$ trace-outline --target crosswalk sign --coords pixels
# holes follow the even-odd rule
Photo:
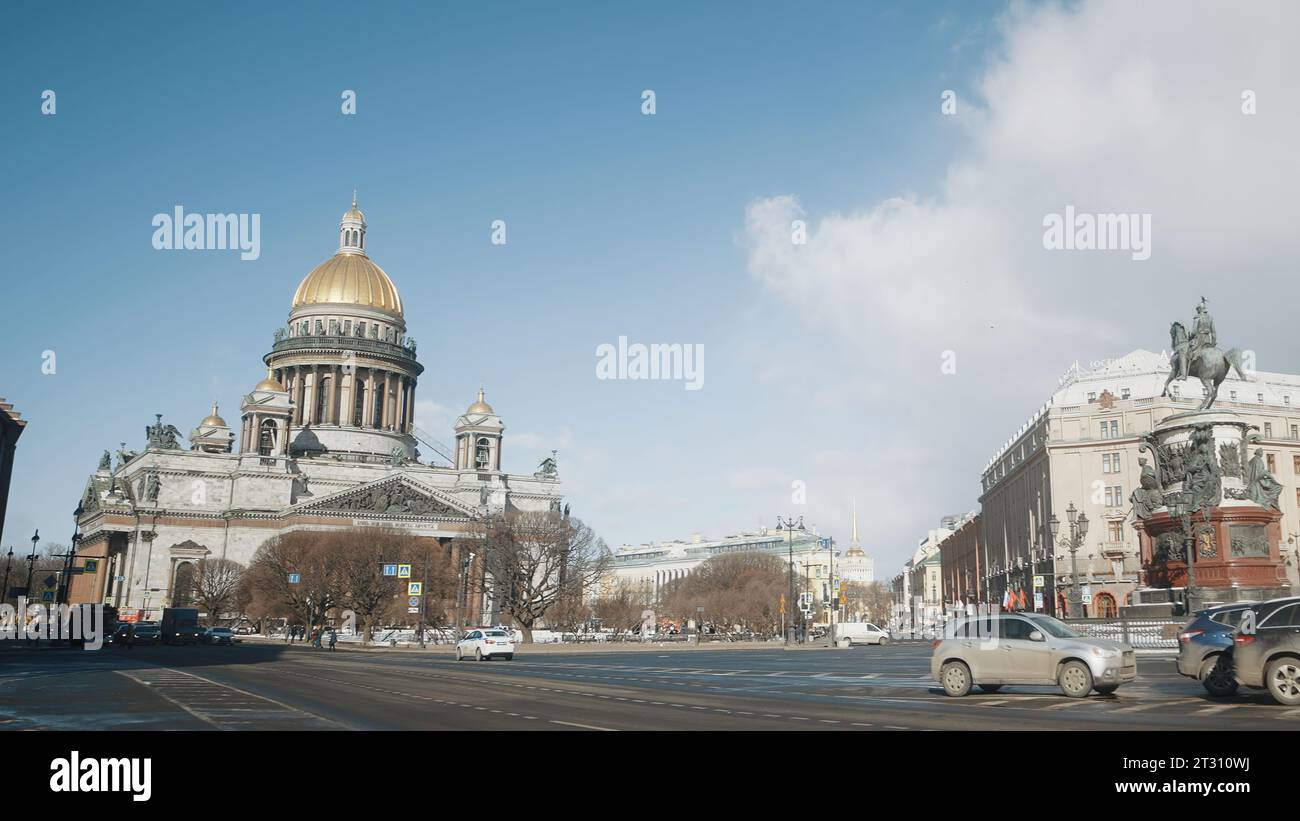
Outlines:
[[[412,564],[399,564],[397,568],[397,574],[398,578],[407,579],[411,579],[411,572]]]
[[[422,595],[422,582],[418,581],[413,581],[408,583],[408,596],[418,596]]]

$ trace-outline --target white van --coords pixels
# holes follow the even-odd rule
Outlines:
[[[834,628],[836,641],[839,647],[844,648],[865,644],[886,645],[890,643],[890,635],[888,631],[869,623],[858,623],[851,622],[836,624]]]

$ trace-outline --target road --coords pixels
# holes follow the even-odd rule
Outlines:
[[[1048,687],[1014,687],[955,700],[945,696],[928,677],[929,644],[901,644],[845,650],[644,650],[612,652],[520,652],[513,661],[459,662],[441,653],[327,650],[249,642],[232,647],[162,647],[88,652],[66,649],[27,650],[11,646],[0,650],[0,729],[445,730],[987,730],[1020,729],[1174,730],[1245,729],[1300,730],[1300,710],[1276,705],[1263,691],[1243,691],[1230,699],[1211,699],[1196,682],[1177,676],[1171,656],[1138,658],[1139,679],[1112,695],[1073,700]]]

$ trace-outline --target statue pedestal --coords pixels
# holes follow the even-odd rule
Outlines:
[[[1153,455],[1164,504],[1149,510],[1149,516],[1135,520],[1141,547],[1141,581],[1144,588],[1180,589],[1188,584],[1186,539],[1191,538],[1196,592],[1191,609],[1213,602],[1271,598],[1290,594],[1281,551],[1280,510],[1253,502],[1247,485],[1249,448],[1258,437],[1250,423],[1231,411],[1207,410],[1172,415],[1161,422],[1141,447]],[[1177,501],[1191,510],[1189,534],[1181,517],[1172,514],[1170,506]]]

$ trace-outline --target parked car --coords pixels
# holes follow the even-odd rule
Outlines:
[[[931,673],[949,696],[965,696],[975,684],[986,692],[995,692],[1005,685],[1056,685],[1069,697],[1082,698],[1094,690],[1106,695],[1136,678],[1136,657],[1132,648],[1119,642],[1082,636],[1057,619],[1042,614],[1018,613],[967,619],[951,624],[932,644]]]
[[[1267,689],[1275,701],[1286,706],[1300,706],[1300,597],[1288,597],[1269,601],[1252,607],[1254,625],[1244,615],[1234,637],[1233,666],[1236,680],[1244,686]]]
[[[1233,636],[1243,613],[1257,603],[1252,601],[1226,604],[1198,611],[1193,618],[1178,634],[1179,650],[1177,669],[1181,675],[1199,680],[1211,695],[1223,697],[1233,695],[1239,687],[1233,672]]]
[[[131,645],[156,645],[161,643],[161,629],[157,622],[138,622],[135,627],[134,635],[130,640]]]
[[[455,651],[457,662],[470,655],[478,661],[489,660],[493,657],[503,657],[507,660],[513,660],[516,643],[511,633],[503,629],[487,628],[473,629],[456,644]]]
[[[835,624],[834,628],[837,644],[841,647],[849,647],[866,644],[883,646],[889,644],[890,640],[889,632],[871,623],[853,622]]]
[[[229,627],[212,627],[207,629],[202,633],[201,640],[204,644],[217,645],[231,645],[235,642],[234,633]]]
[[[123,622],[119,624],[113,632],[108,636],[107,644],[120,647],[125,645],[130,632],[131,627],[130,623]]]

